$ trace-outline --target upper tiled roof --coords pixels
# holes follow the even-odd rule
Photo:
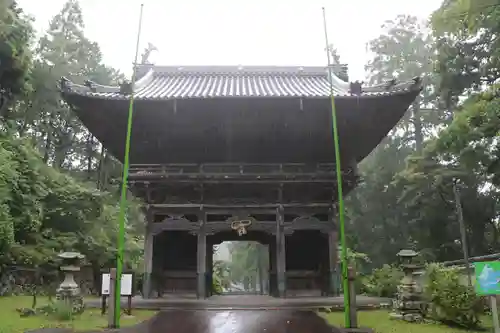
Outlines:
[[[248,97],[290,97],[323,98],[329,97],[331,90],[336,95],[390,94],[397,91],[405,91],[418,85],[417,80],[399,84],[394,81],[382,86],[364,88],[358,83],[351,84],[341,80],[335,74],[331,74],[331,86],[329,78],[329,70],[325,67],[280,67],[206,66],[139,66],[138,73],[139,78],[134,85],[135,99],[146,99],[159,100],[193,98]],[[85,95],[91,97],[109,99],[129,99],[130,86],[124,85],[117,87],[103,86],[87,81],[85,85],[78,85],[64,79],[60,82],[63,93]],[[336,72],[332,67],[331,71]]]

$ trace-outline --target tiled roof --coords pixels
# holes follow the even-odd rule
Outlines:
[[[392,82],[382,86],[363,88],[356,92],[353,91],[353,85],[338,78],[335,74],[331,75],[331,87],[329,77],[328,68],[322,67],[253,67],[231,66],[213,66],[209,67],[193,66],[184,67],[176,66],[141,66],[138,71],[139,78],[134,85],[135,99],[159,100],[176,99],[202,98],[245,97],[286,97],[323,98],[329,97],[332,90],[335,95],[348,96],[352,94],[390,94],[394,92],[407,90],[416,85],[416,81],[399,84]],[[64,93],[84,95],[91,97],[109,99],[127,99],[130,91],[123,86],[119,87],[104,86],[89,82],[84,85],[77,85],[64,79],[61,83],[61,87]]]

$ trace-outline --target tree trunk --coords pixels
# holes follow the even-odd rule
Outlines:
[[[68,152],[69,152],[72,145],[72,138],[71,134],[62,134],[55,149],[54,156],[54,166],[58,168],[62,168],[68,156]]]
[[[417,97],[417,98],[413,104],[413,119],[415,143],[416,151],[419,155],[422,151],[423,147],[423,142],[424,140],[422,123],[420,113],[420,97]]]
[[[47,165],[50,157],[50,151],[52,147],[52,136],[50,130],[48,130],[46,135],[45,142],[44,150],[43,161]]]
[[[92,175],[93,149],[93,137],[91,133],[89,132],[87,136],[86,144],[87,162],[87,180],[91,180],[92,179]]]
[[[97,178],[96,185],[97,189],[101,190],[102,189],[103,181],[103,172],[106,165],[105,164],[106,153],[104,147],[101,145],[100,155],[99,158],[97,170]]]

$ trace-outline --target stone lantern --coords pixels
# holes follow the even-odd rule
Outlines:
[[[414,273],[420,266],[413,263],[413,259],[419,254],[412,250],[401,250],[397,255],[400,259],[401,267],[403,271],[404,275],[398,287],[397,296],[393,303],[393,311],[390,315],[391,318],[404,320],[411,322],[415,322],[423,320],[424,308],[424,304],[421,291],[418,287],[414,277]]]
[[[80,289],[74,278],[74,274],[80,270],[81,261],[86,257],[78,252],[63,252],[58,255],[62,262],[60,269],[64,274],[64,280],[60,285],[56,292],[56,298],[59,302],[63,302],[72,308],[72,313],[81,313],[84,309],[84,305],[83,298],[80,292]]]

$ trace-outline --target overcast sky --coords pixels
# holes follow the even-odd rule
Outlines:
[[[410,14],[425,18],[440,5],[441,0],[356,0],[340,1],[308,0],[190,0],[176,1],[154,0],[81,0],[86,24],[86,35],[99,43],[106,63],[130,74],[134,56],[140,5],[144,3],[143,29],[141,36],[141,51],[150,41],[160,50],[151,58],[157,65],[278,65],[321,66],[326,64],[325,43],[321,7],[326,7],[329,38],[338,50],[342,61],[349,65],[351,80],[364,79],[364,66],[369,59],[366,49],[366,43],[380,34],[380,27],[383,22],[400,14]],[[40,30],[46,29],[50,18],[60,10],[65,0],[18,0],[19,4],[29,13],[36,17],[36,27]]]

